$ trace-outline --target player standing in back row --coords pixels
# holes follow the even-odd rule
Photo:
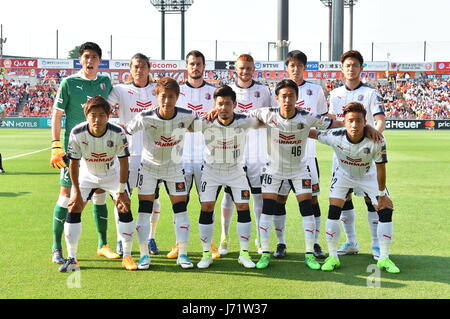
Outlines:
[[[119,110],[119,123],[128,124],[136,115],[143,111],[151,110],[157,106],[156,98],[154,94],[155,83],[151,83],[149,77],[150,69],[151,65],[148,57],[141,53],[137,53],[131,58],[130,65],[130,71],[132,82],[127,84],[119,84],[114,86],[108,98],[108,102],[112,105],[118,104]],[[137,186],[144,137],[142,131],[128,137],[130,154],[129,161],[129,179],[130,191]],[[159,254],[155,239],[155,235],[160,213],[159,199],[155,199],[153,207],[153,211],[150,217],[150,233],[148,243],[150,253],[155,254]],[[116,252],[121,256],[123,253],[122,242],[118,241]],[[118,223],[118,216],[116,213],[116,223]]]
[[[285,60],[286,69],[289,79],[293,80],[298,86],[298,99],[296,102],[296,108],[324,116],[328,113],[328,106],[321,86],[304,80],[304,73],[307,63],[307,56],[299,50],[295,50],[288,53]],[[319,242],[321,219],[320,207],[318,201],[318,195],[320,194],[319,169],[316,153],[316,146],[314,140],[308,138],[305,150],[305,155],[308,169],[311,175],[312,191],[312,207],[315,219],[314,242],[314,256],[323,260],[326,256],[322,251]],[[278,241],[277,249],[274,253],[274,258],[284,258],[286,253],[285,231],[286,227],[286,211],[285,207],[288,193],[291,189],[289,183],[284,183],[279,195],[278,208],[274,216],[274,226]],[[274,106],[278,104],[276,100],[276,95],[272,94]]]
[[[374,127],[378,132],[382,133],[385,128],[385,118],[384,109],[377,90],[362,83],[360,77],[363,67],[364,60],[359,51],[351,50],[342,54],[340,60],[342,64],[342,73],[345,79],[344,85],[331,91],[329,113],[335,115],[337,120],[343,120],[344,116],[343,111],[343,107],[350,102],[358,102],[364,105],[367,112],[366,119],[368,124]],[[352,199],[352,194],[350,193],[343,207],[341,219],[347,238],[347,240],[337,252],[341,255],[358,253],[359,247],[356,239],[355,220],[355,214]],[[378,259],[380,251],[377,234],[378,215],[369,198],[366,195],[365,200],[368,211],[368,220],[372,241],[372,253],[376,261]],[[353,189],[355,195],[363,197],[364,193],[357,189]],[[333,154],[333,172],[336,165],[336,156]],[[374,165],[371,169],[375,170]]]
[[[259,253],[261,248],[258,228],[259,220],[262,212],[263,202],[261,190],[261,179],[262,169],[266,163],[267,156],[266,141],[266,128],[259,128],[257,129],[250,129],[247,135],[247,141],[244,156],[247,177],[250,187],[253,199],[253,210],[255,218],[256,230],[256,236],[255,243]],[[253,75],[255,71],[255,66],[253,57],[248,54],[242,54],[237,59],[235,66],[235,70],[237,74],[237,81],[229,85],[236,92],[237,106],[234,111],[237,113],[246,113],[262,107],[269,107],[271,104],[271,95],[270,90],[267,86],[253,80]],[[222,232],[219,253],[224,256],[228,251],[228,245],[229,239],[228,235],[231,218],[234,207],[230,194],[224,193],[222,204]]]
[[[88,99],[95,96],[100,96],[107,98],[112,88],[110,80],[107,76],[97,75],[98,69],[101,62],[102,50],[96,43],[86,42],[80,46],[80,62],[82,69],[77,73],[64,79],[61,83],[53,106],[52,123],[52,149],[50,163],[50,167],[60,170],[60,190],[59,197],[53,212],[53,235],[52,262],[59,264],[64,262],[62,251],[61,239],[68,210],[68,205],[72,183],[70,179],[68,164],[64,153],[67,149],[70,133],[73,127],[86,120],[83,110]],[[98,234],[98,246],[97,255],[111,259],[121,258],[107,246],[107,218],[106,193],[100,190],[94,194],[92,199],[94,215]],[[60,140],[63,114],[65,114],[65,121],[64,147]]]

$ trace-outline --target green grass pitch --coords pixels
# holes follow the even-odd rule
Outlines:
[[[0,174],[0,265],[1,271],[0,298],[90,298],[209,299],[240,298],[261,299],[280,298],[284,299],[351,298],[375,299],[380,298],[448,298],[450,278],[449,220],[450,206],[450,131],[386,131],[388,143],[388,187],[395,206],[394,220],[394,244],[390,255],[403,272],[396,275],[381,272],[380,288],[369,288],[370,278],[376,275],[370,265],[374,264],[370,254],[370,237],[365,206],[361,198],[355,198],[357,236],[361,249],[358,255],[341,257],[341,269],[331,273],[309,270],[303,263],[304,240],[298,206],[293,196],[289,197],[286,235],[288,254],[285,260],[272,260],[268,269],[245,269],[237,263],[238,243],[235,230],[236,213],[231,228],[231,253],[214,262],[210,268],[205,270],[194,269],[184,270],[164,257],[175,240],[171,207],[164,190],[161,197],[161,215],[156,238],[162,254],[153,257],[150,270],[129,272],[122,269],[119,261],[111,261],[96,256],[97,237],[90,203],[86,208],[82,217],[83,229],[79,245],[79,258],[81,270],[77,275],[57,273],[58,266],[50,262],[52,213],[58,194],[59,173],[48,166],[50,150],[35,152],[49,147],[50,130],[0,129],[0,149],[6,174]],[[331,151],[327,146],[317,145],[321,176],[321,189],[322,231],[326,222],[331,161]],[[191,222],[191,232],[189,254],[195,265],[201,258],[201,248],[198,231],[199,204],[196,195],[193,191],[188,209]],[[111,247],[115,248],[116,236],[111,200],[108,205],[110,214],[108,238]],[[216,207],[215,241],[218,242],[220,234],[219,202]],[[136,240],[133,247],[133,257],[138,260],[139,250]],[[135,193],[132,198],[134,215],[136,218],[137,197]],[[255,262],[259,259],[252,244],[251,255]],[[320,242],[325,252],[327,247],[323,234]],[[272,231],[272,248],[275,248],[275,235]],[[33,154],[12,158],[27,153]],[[346,237],[342,232],[341,241]]]

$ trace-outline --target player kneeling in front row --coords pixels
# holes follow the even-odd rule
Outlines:
[[[331,271],[341,266],[338,256],[338,246],[340,234],[339,218],[349,190],[353,188],[360,188],[367,194],[378,211],[379,221],[377,232],[380,246],[380,257],[376,265],[390,273],[400,273],[399,269],[389,258],[389,251],[392,243],[393,227],[392,220],[393,204],[386,192],[386,169],[387,157],[385,140],[378,144],[365,137],[366,125],[366,111],[363,105],[354,101],[346,105],[343,109],[345,127],[327,132],[319,132],[312,129],[308,137],[317,139],[322,143],[332,147],[338,160],[338,165],[334,171],[330,191],[330,204],[328,218],[326,225],[326,238],[329,250],[329,256],[320,269],[327,271]],[[373,160],[376,164],[376,175],[370,170]]]
[[[240,250],[239,263],[248,268],[254,268],[255,266],[250,257],[248,252],[252,226],[249,205],[250,190],[243,164],[243,155],[246,143],[246,134],[249,128],[258,126],[258,121],[254,118],[247,115],[234,113],[236,105],[236,94],[231,87],[224,85],[214,91],[215,111],[218,117],[213,122],[202,121],[202,130],[205,137],[205,142],[207,150],[202,174],[200,191],[201,209],[199,220],[199,229],[203,252],[203,257],[197,265],[198,268],[208,268],[212,262],[211,244],[214,231],[214,209],[221,187],[225,187],[229,193],[236,206],[238,214],[237,221],[237,233],[239,238]]]
[[[78,244],[81,233],[81,214],[87,202],[98,188],[109,192],[114,199],[119,212],[119,231],[124,247],[124,258],[121,264],[128,270],[138,269],[131,256],[131,251],[133,239],[133,220],[130,208],[130,202],[126,188],[128,175],[128,158],[129,154],[127,141],[124,131],[119,127],[107,122],[111,111],[109,104],[105,99],[99,96],[95,96],[87,101],[84,111],[87,121],[81,123],[73,128],[70,134],[68,153],[70,160],[70,173],[73,185],[71,197],[68,206],[69,210],[64,227],[68,257],[64,264],[59,268],[60,273],[79,270],[77,255]],[[117,168],[117,157],[119,162],[120,172]]]

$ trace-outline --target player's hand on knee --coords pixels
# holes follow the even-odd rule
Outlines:
[[[81,195],[75,194],[74,196],[70,198],[68,205],[68,210],[72,212],[80,212],[82,211],[84,207],[84,203],[82,198]]]
[[[118,193],[117,195],[116,206],[119,212],[129,212],[130,210],[130,200],[127,194],[125,193]]]
[[[386,209],[390,209],[393,210],[394,208],[392,200],[386,195],[378,198],[378,210]]]
[[[51,154],[50,165],[52,168],[59,169],[67,167],[65,160],[67,160],[67,157],[65,157],[65,153],[62,149],[62,142],[56,140],[52,142],[51,150]]]

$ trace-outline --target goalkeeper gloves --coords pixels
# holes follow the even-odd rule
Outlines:
[[[53,142],[52,140],[50,165],[52,168],[59,169],[67,167],[66,163],[68,163],[68,160],[63,150],[62,149],[62,145],[61,141],[57,140],[54,140]]]

